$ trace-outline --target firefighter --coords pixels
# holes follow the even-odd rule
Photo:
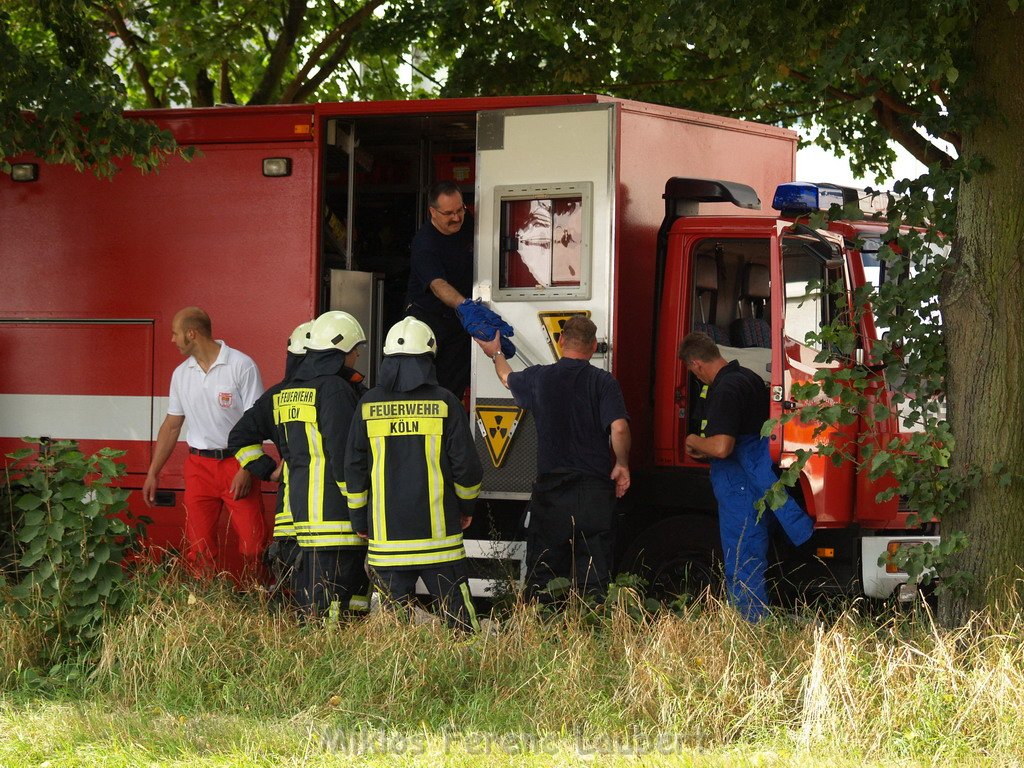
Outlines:
[[[240,465],[263,480],[279,481],[272,542],[264,556],[277,587],[291,582],[300,554],[287,490],[288,474],[281,445],[276,442],[278,436],[273,417],[273,396],[284,388],[305,354],[312,321],[307,321],[296,327],[288,339],[284,379],[266,391],[243,415],[229,434],[228,450],[233,452]],[[267,440],[274,440],[282,457],[281,463],[277,464],[262,452],[262,443]]]
[[[732,603],[746,620],[756,622],[765,614],[768,603],[765,577],[769,539],[767,514],[759,515],[754,505],[777,480],[771,460],[767,438],[760,437],[761,428],[769,416],[768,392],[762,377],[732,361],[727,363],[714,341],[703,332],[693,332],[683,339],[678,355],[687,367],[707,388],[701,433],[686,435],[685,450],[691,457],[710,461],[710,477],[717,502],[727,590]],[[814,522],[791,497],[773,514],[792,543],[798,547],[810,539]]]
[[[317,318],[310,327],[305,356],[295,368],[291,378],[271,399],[262,418],[274,421],[276,440],[287,468],[288,499],[302,556],[300,565],[294,577],[296,601],[304,614],[315,617],[364,612],[368,609],[369,580],[365,569],[366,542],[353,532],[344,498],[344,464],[345,442],[359,396],[365,391],[361,375],[353,368],[366,337],[359,323],[347,312],[330,311]],[[239,451],[247,463],[259,459],[260,445],[251,443]]]
[[[369,540],[368,560],[382,593],[397,603],[408,604],[412,599],[417,578],[422,578],[427,590],[438,600],[450,626],[472,631],[479,628],[469,591],[462,531],[470,524],[483,473],[465,412],[456,395],[438,385],[434,364],[437,342],[429,325],[407,316],[387,333],[378,384],[360,402],[349,437],[346,467],[349,509],[354,530]]]
[[[510,390],[517,404],[533,411],[538,437],[538,476],[531,492],[527,530],[527,596],[548,600],[547,587],[553,579],[567,579],[575,590],[603,601],[610,583],[614,540],[616,502],[630,487],[629,455],[631,444],[629,421],[620,386],[611,374],[589,363],[597,349],[596,326],[588,317],[574,316],[564,324],[558,340],[562,357],[553,364],[532,366],[514,373],[506,359],[498,337],[477,343],[492,360],[499,380]]]

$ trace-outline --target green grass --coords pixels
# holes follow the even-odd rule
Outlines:
[[[851,611],[830,619],[777,617],[752,627],[721,606],[636,620],[616,609],[596,622],[578,610],[551,620],[522,605],[485,634],[465,638],[436,625],[411,626],[387,612],[341,626],[301,626],[252,597],[239,597],[226,588],[169,583],[135,595],[133,610],[107,622],[100,649],[90,657],[50,668],[29,623],[11,619],[0,627],[0,766],[65,766],[408,765],[412,766],[509,765],[1013,765],[1024,752],[1024,632],[1013,611],[1000,619],[982,617],[952,633],[935,628],[926,615],[872,622]]]

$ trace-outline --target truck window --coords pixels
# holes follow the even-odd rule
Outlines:
[[[770,318],[769,241],[764,238],[718,238],[699,241],[692,251],[690,270],[690,329],[708,334],[717,344],[739,348],[771,348]]]
[[[495,195],[499,233],[495,274],[497,278],[496,294],[505,300],[579,297],[589,298],[591,206],[590,183],[549,186],[496,188]]]
[[[820,344],[807,342],[807,334],[818,332],[823,327],[831,323],[836,316],[836,300],[824,287],[843,279],[841,254],[830,245],[805,236],[794,236],[783,239],[783,267],[785,298],[784,311],[786,335],[804,345],[820,350]]]
[[[881,246],[880,238],[862,235],[860,252],[866,281],[877,289],[886,281],[895,279],[894,273],[887,269],[886,263],[879,259],[878,253]]]

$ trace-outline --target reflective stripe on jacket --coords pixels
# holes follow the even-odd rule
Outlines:
[[[472,515],[483,474],[465,411],[454,395],[438,386],[427,384],[402,394],[374,387],[361,401],[352,425],[347,452],[346,480],[349,509],[355,530],[369,532],[368,564],[377,567],[409,568],[447,563],[465,558],[460,517]]]
[[[355,534],[349,521],[343,483],[335,479],[342,477],[346,436],[357,401],[355,387],[337,375],[323,375],[307,380],[286,382],[267,391],[243,417],[232,431],[230,443],[241,465],[255,473],[273,471],[273,461],[262,452],[262,441],[269,438],[273,440],[286,464],[287,480],[287,497],[282,509],[282,522],[286,510],[293,520],[294,533],[302,547],[366,547],[366,542]]]

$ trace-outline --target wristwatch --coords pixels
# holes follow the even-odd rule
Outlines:
[[[497,358],[500,357],[504,357],[504,356],[503,352],[499,350],[491,356],[492,362],[496,362]]]

